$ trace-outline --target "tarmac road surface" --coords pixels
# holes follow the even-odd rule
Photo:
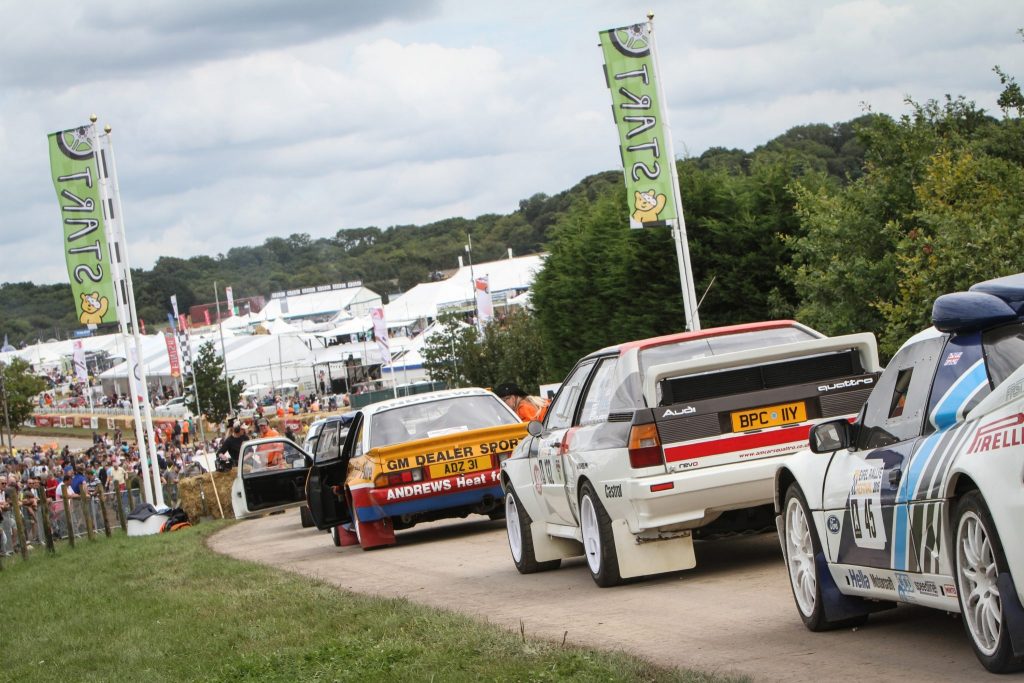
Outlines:
[[[863,628],[818,634],[807,631],[798,617],[775,534],[696,543],[697,568],[604,590],[594,584],[582,558],[565,561],[560,570],[524,576],[517,572],[510,558],[503,522],[493,522],[480,517],[427,524],[397,533],[398,546],[365,552],[358,547],[335,548],[326,532],[301,528],[297,511],[291,512],[240,522],[214,535],[208,543],[215,551],[314,577],[355,592],[404,598],[437,607],[459,611],[518,631],[522,622],[528,635],[561,641],[565,632],[570,643],[627,651],[663,665],[749,676],[758,681],[918,681],[1011,680],[988,674],[975,659],[959,619],[935,610],[906,606],[874,615]]]

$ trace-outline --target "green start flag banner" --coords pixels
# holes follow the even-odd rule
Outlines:
[[[650,26],[645,23],[600,32],[600,42],[604,56],[606,81],[612,96],[614,118],[619,132],[620,148],[624,169],[631,228],[665,226],[677,218],[674,181],[670,166],[674,161],[671,156],[671,146],[666,139],[659,90],[656,83],[657,71]]]
[[[114,283],[104,228],[96,156],[93,147],[96,137],[93,125],[88,125],[48,135],[51,170],[60,208],[63,227],[63,245],[78,318],[82,324],[93,326],[102,323],[117,321]]]

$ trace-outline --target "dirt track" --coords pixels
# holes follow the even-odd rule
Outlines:
[[[958,619],[925,608],[903,607],[873,616],[866,627],[818,635],[805,631],[796,612],[774,534],[697,544],[697,569],[605,590],[594,585],[582,559],[568,561],[557,571],[527,576],[518,575],[509,556],[503,523],[484,520],[428,524],[398,534],[398,546],[366,552],[357,547],[335,548],[326,533],[301,528],[296,510],[283,514],[242,522],[215,535],[209,543],[214,550],[325,580],[342,588],[363,593],[393,596],[466,613],[517,630],[523,621],[527,634],[560,640],[568,630],[568,641],[597,647],[621,649],[665,665],[752,676],[756,681],[954,681],[992,679],[974,657]]]

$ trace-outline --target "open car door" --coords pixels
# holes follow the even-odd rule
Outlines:
[[[362,413],[357,413],[354,419],[347,428],[340,422],[330,423],[324,426],[319,435],[313,465],[309,472],[305,490],[307,504],[317,529],[326,530],[350,521],[350,511],[342,493],[344,488],[350,456],[361,431]]]
[[[246,441],[241,447],[236,479],[232,485],[232,507],[236,518],[245,518],[261,513],[283,510],[301,505],[305,499],[303,486],[313,462],[312,457],[291,441],[282,437]]]

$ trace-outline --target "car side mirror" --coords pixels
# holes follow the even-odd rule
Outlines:
[[[811,429],[809,439],[810,450],[815,453],[830,453],[845,448],[849,448],[850,440],[850,425],[847,420],[842,419],[817,424]]]
[[[527,426],[527,430],[528,434],[535,437],[539,437],[543,431],[543,426],[541,422],[535,420],[529,422]]]

